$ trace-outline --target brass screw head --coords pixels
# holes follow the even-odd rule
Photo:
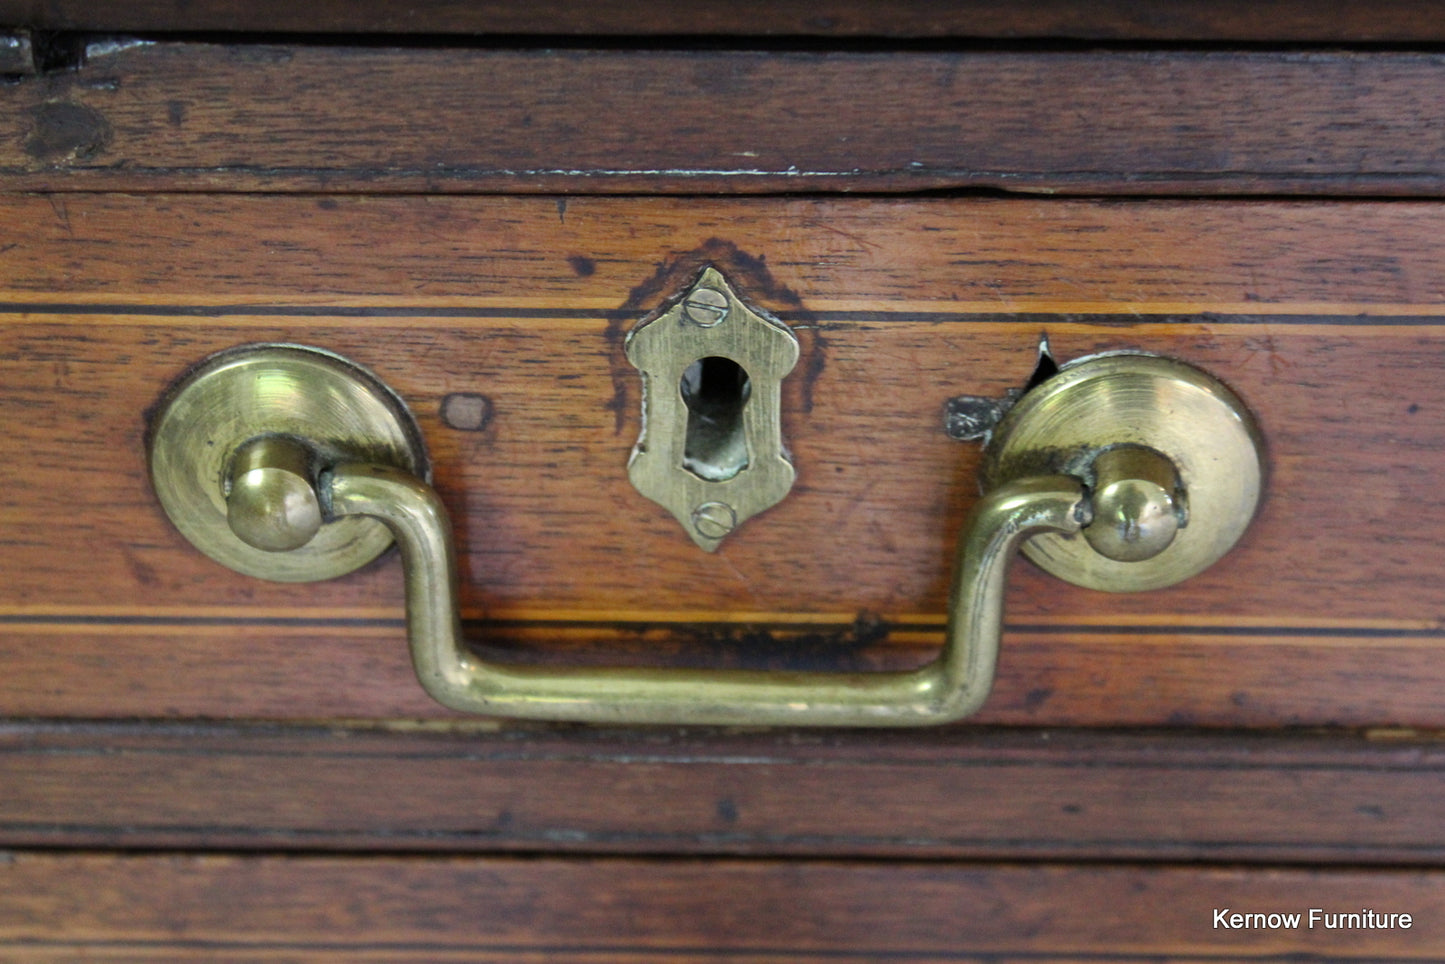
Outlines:
[[[729,305],[727,296],[719,290],[704,287],[695,289],[688,294],[683,306],[685,316],[696,325],[706,328],[715,326],[724,320],[727,316]]]
[[[711,539],[720,539],[726,536],[736,527],[737,521],[736,512],[730,505],[720,502],[706,502],[695,508],[692,514],[693,525],[698,534]]]

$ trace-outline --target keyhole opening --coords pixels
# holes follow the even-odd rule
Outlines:
[[[743,413],[750,395],[750,379],[745,369],[730,358],[711,356],[694,361],[684,372],[680,381],[679,390],[688,411],[682,466],[700,478],[709,481],[724,481],[732,478],[748,467],[749,457],[744,428]]]

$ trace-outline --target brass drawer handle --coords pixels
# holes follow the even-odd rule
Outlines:
[[[983,705],[992,684],[1000,639],[1007,566],[1020,545],[1046,569],[1078,583],[1117,591],[1171,584],[1211,564],[1237,540],[1253,515],[1262,479],[1259,440],[1249,415],[1228,389],[1195,368],[1150,355],[1103,356],[1073,365],[1023,397],[997,426],[987,452],[987,489],[960,533],[945,645],[936,660],[914,671],[867,673],[817,673],[521,666],[486,662],[468,650],[460,634],[454,545],[446,509],[429,483],[421,439],[399,399],[373,376],[336,355],[300,346],[256,345],[224,352],[193,369],[163,400],[149,437],[153,483],[164,507],[181,532],[210,556],[244,573],[292,581],[328,578],[369,562],[393,536],[403,557],[410,653],[421,685],[439,702],[462,711],[527,718],[614,723],[903,726],[945,722],[966,716]]]

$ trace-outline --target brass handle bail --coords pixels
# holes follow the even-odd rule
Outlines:
[[[372,376],[336,356],[293,346],[259,345],[226,353],[198,367],[171,393],[156,422],[151,442],[152,472],[160,500],[183,533],[214,558],[244,572],[289,579],[324,578],[368,562],[346,544],[323,544],[339,527],[381,524],[399,546],[405,580],[408,636],[413,665],[424,688],[441,703],[462,711],[527,718],[613,723],[906,726],[954,721],[979,709],[991,689],[1000,641],[1007,568],[1019,546],[1062,577],[1114,591],[1159,582],[1161,568],[1174,582],[1208,565],[1238,539],[1254,510],[1261,474],[1258,439],[1248,415],[1227,390],[1195,368],[1149,356],[1110,356],[1070,366],[1019,401],[997,428],[987,454],[988,486],[960,533],[944,647],[936,659],[917,670],[870,673],[772,672],[505,665],[479,659],[463,642],[459,618],[455,550],[446,508],[423,476],[426,457],[406,444],[420,439],[403,405]],[[368,409],[383,438],[357,437],[345,411],[351,403]],[[1122,392],[1098,418],[1099,393],[1111,386]],[[326,406],[307,401],[315,381],[330,389]],[[1187,411],[1191,425],[1160,431],[1174,420],[1160,412]],[[1217,461],[1223,457],[1234,475],[1222,496]],[[262,382],[294,386],[294,394],[253,391]],[[225,441],[219,457],[195,440]],[[1235,484],[1253,472],[1253,489]]]

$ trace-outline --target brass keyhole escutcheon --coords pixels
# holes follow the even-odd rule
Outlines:
[[[782,440],[780,402],[782,381],[796,364],[799,354],[798,339],[784,323],[745,303],[716,268],[708,267],[669,309],[633,329],[626,342],[627,358],[643,373],[642,432],[628,462],[629,478],[637,490],[670,511],[698,546],[711,552],[743,522],[778,503],[790,490],[796,475]]]

